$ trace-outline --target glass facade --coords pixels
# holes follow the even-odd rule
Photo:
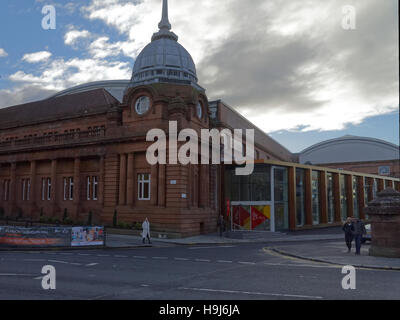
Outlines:
[[[359,186],[358,181],[358,177],[353,176],[352,182],[353,202],[353,216],[357,218],[361,217],[360,216],[359,211],[359,196],[358,192]]]
[[[271,201],[271,180],[270,173],[271,167],[268,165],[256,165],[253,174],[248,176],[237,176],[235,173],[235,167],[228,167],[225,174],[225,198],[231,201]]]
[[[327,194],[328,214],[328,223],[333,223],[335,219],[335,207],[334,203],[335,203],[334,193],[334,189],[333,174],[331,173],[327,173]]]
[[[305,222],[305,171],[304,169],[296,168],[296,225],[299,226],[304,226]]]
[[[341,174],[339,178],[340,186],[340,197],[341,213],[341,217],[342,221],[345,221],[347,217],[347,188],[345,180],[345,176]]]
[[[288,169],[284,167],[274,167],[274,196],[275,218],[275,230],[278,231],[288,230],[289,228],[288,198]]]
[[[307,223],[307,214],[310,214],[311,225],[321,225],[321,215],[322,211],[321,202],[321,193],[323,189],[321,183],[321,171],[311,169],[311,182],[307,178],[307,167],[295,168],[295,177],[294,181],[289,181],[289,165],[255,164],[254,172],[248,176],[236,176],[235,166],[225,166],[225,199],[231,201],[231,221],[233,230],[284,231],[289,230],[289,224],[301,228]],[[353,207],[353,216],[360,218],[363,205],[367,206],[368,202],[372,201],[372,196],[376,197],[378,188],[378,178],[367,178],[356,172],[351,180],[347,174],[338,174],[338,180],[335,179],[336,174],[326,169],[326,196],[327,222],[331,224],[336,223],[336,218],[338,214],[343,222],[350,215],[349,204]],[[293,191],[293,202],[289,204],[289,189]],[[393,185],[398,188],[400,182],[396,181]],[[305,195],[309,189],[311,194]],[[311,208],[311,212],[307,212],[307,208]],[[311,200],[307,205],[307,198]],[[305,185],[308,180],[310,185]]]
[[[312,171],[312,211],[313,225],[316,225],[320,223],[320,194],[319,196],[320,190],[320,172],[318,171]]]

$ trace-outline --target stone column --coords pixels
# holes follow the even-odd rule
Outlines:
[[[166,203],[165,195],[166,191],[166,166],[165,164],[161,164],[159,165],[158,176],[158,205],[162,207],[165,207]]]
[[[312,170],[310,169],[305,169],[305,211],[306,209],[305,218],[305,224],[307,225],[311,225],[313,224],[312,211]]]
[[[128,154],[127,167],[127,203],[130,207],[134,205],[134,156],[133,152]]]
[[[80,163],[81,161],[79,157],[74,158],[74,182],[73,199],[73,203],[75,208],[75,212],[76,222],[79,221],[80,201]]]
[[[335,218],[335,222],[342,222],[341,219],[341,212],[340,193],[340,175],[337,173],[333,173],[333,192],[334,200]]]
[[[36,195],[37,197],[36,188],[36,161],[32,160],[30,164],[31,164],[30,173],[30,192],[29,196],[30,200],[30,205],[31,215],[32,217],[37,209],[36,204]]]
[[[121,154],[120,157],[120,173],[119,192],[119,205],[125,205],[126,203],[126,193],[127,165],[127,159],[126,154]]]
[[[102,206],[104,205],[104,186],[105,168],[105,161],[104,156],[101,156],[99,162],[99,172],[100,170],[99,177],[99,183],[98,188],[99,192],[98,197],[99,204]]]
[[[364,210],[368,214],[371,221],[372,243],[369,251],[369,255],[374,256],[379,256],[395,258],[400,258],[400,239],[399,235],[400,225],[400,193],[391,188],[386,189],[378,194],[376,199],[368,203],[368,207]]]
[[[328,223],[328,214],[327,205],[328,207],[327,198],[327,175],[326,171],[321,171],[320,174],[320,220],[322,224],[324,224]]]
[[[17,210],[16,205],[16,198],[17,200],[16,194],[17,190],[16,183],[17,185],[16,176],[16,170],[17,166],[16,162],[12,162],[11,165],[11,174],[10,181],[9,196],[11,208],[11,215],[14,215],[19,214],[15,211]]]
[[[55,159],[54,158],[51,162],[51,190],[50,201],[52,209],[52,215],[55,216],[57,209],[57,164],[57,160]]]
[[[158,202],[158,184],[157,186],[158,180],[158,164],[151,166],[151,205],[156,206],[157,206]]]

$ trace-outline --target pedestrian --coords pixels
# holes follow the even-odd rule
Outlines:
[[[352,252],[351,251],[352,246],[352,242],[354,238],[353,231],[353,227],[351,218],[347,218],[342,228],[345,234],[345,241],[348,249],[348,253]]]
[[[143,244],[145,243],[146,237],[147,239],[149,244],[151,244],[150,235],[150,224],[148,219],[146,216],[146,218],[142,225],[142,230],[143,228],[142,234]]]
[[[224,231],[225,227],[225,222],[222,214],[221,214],[218,219],[217,224],[218,230],[219,228],[219,234],[221,238]]]
[[[360,219],[356,218],[355,220],[354,218],[352,223],[353,229],[353,233],[355,241],[356,249],[356,255],[360,255],[361,253],[361,248],[362,238],[365,233],[366,235],[366,229],[364,224]]]

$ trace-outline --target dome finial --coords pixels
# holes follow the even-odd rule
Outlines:
[[[169,21],[168,14],[168,0],[163,0],[162,15],[161,21],[158,25],[158,26],[160,30],[152,36],[152,41],[163,38],[168,38],[177,41],[178,39],[177,35],[170,31],[172,27]]]
[[[168,0],[163,0],[162,17],[162,18],[158,26],[160,30],[163,29],[171,30],[171,25],[168,18]]]

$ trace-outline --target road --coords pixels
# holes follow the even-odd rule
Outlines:
[[[0,252],[0,299],[82,299],[87,300],[120,299],[161,300],[285,300],[362,299],[400,299],[400,271],[357,269],[356,278],[357,290],[343,290],[341,284],[344,276],[340,266],[316,263],[283,256],[275,253],[261,244],[241,244],[220,246],[167,246],[148,248],[103,250],[42,252]],[[41,270],[44,265],[53,265],[56,270],[56,290],[46,290],[42,288],[42,277]]]

